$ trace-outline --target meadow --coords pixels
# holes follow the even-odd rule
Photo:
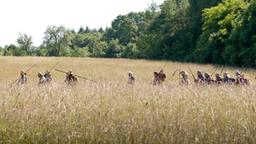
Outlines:
[[[193,82],[188,86],[183,86],[179,85],[179,74],[172,75],[176,69],[183,69],[189,72],[189,77],[191,81],[193,79],[188,69],[189,66],[195,75],[197,70],[212,72],[216,69],[219,73],[222,68],[211,65],[203,65],[161,61],[132,60],[122,59],[67,58],[21,57],[0,57],[0,143],[36,143],[40,144],[51,143],[65,143],[130,144],[135,143],[158,144],[180,144],[207,143],[211,144],[230,143],[256,143],[256,87],[255,78],[256,72],[252,69],[243,70],[247,78],[250,79],[250,86],[197,86]],[[38,86],[37,73],[49,69],[56,64],[58,62],[57,68],[66,71],[72,69],[74,73],[97,81],[96,83],[79,79],[79,84],[74,87],[65,86],[64,82],[65,74],[52,70],[53,81],[50,85],[42,86]],[[158,71],[164,67],[167,78],[163,86],[153,86],[151,83],[153,79],[153,72]],[[32,64],[37,64],[28,73],[28,83],[22,86],[11,84],[16,80],[19,75],[20,70],[29,68]],[[136,80],[135,86],[127,85],[127,75],[128,71],[132,71],[135,74]],[[235,68],[225,68],[233,77]]]

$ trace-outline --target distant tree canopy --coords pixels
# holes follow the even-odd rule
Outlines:
[[[17,40],[17,45],[12,44],[1,48],[0,55],[10,55],[23,56],[28,55],[51,56],[76,56],[83,57],[87,56],[96,57],[117,57],[132,58],[161,59],[207,63],[212,63],[242,66],[256,67],[256,0],[166,0],[159,6],[153,3],[143,12],[131,12],[125,15],[119,15],[113,20],[111,26],[105,29],[101,28],[97,29],[91,29],[88,27],[81,27],[77,32],[66,28],[62,26],[49,26],[46,30],[42,45],[34,48],[31,36],[24,34],[20,34]]]

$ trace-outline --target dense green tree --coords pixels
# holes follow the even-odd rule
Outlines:
[[[71,38],[70,31],[68,31],[65,27],[61,26],[50,26],[46,29],[44,39],[43,43],[45,48],[46,47],[48,50],[48,56],[60,56],[67,52],[64,52],[70,48],[71,41]]]
[[[78,31],[78,34],[81,34],[85,32],[85,29],[82,27],[80,27]]]
[[[117,40],[112,40],[109,42],[108,47],[105,51],[105,57],[119,57],[122,55],[120,55],[122,51],[122,47],[123,49],[122,45],[119,44],[119,40],[115,39]]]
[[[90,32],[88,33],[81,33],[83,34],[79,33],[74,35],[71,41],[72,42],[72,46],[74,47],[83,48],[87,47],[93,40],[100,41],[102,40],[103,34],[104,33],[96,32]]]
[[[20,51],[22,52],[19,52],[23,54],[21,55],[32,55],[32,51],[33,52],[35,47],[33,46],[32,37],[27,35],[28,34],[23,34],[19,33],[19,38],[18,36],[17,43]]]
[[[130,13],[130,14],[126,16],[127,15],[121,16],[121,15],[116,18],[112,23],[112,26],[109,30],[108,28],[105,36],[108,41],[114,40],[115,39],[119,39],[120,43],[124,45],[126,45],[130,42],[134,41],[136,37],[138,31],[138,27],[134,18],[132,17],[136,14],[134,13]]]
[[[136,44],[134,43],[130,43],[125,46],[123,46],[122,50],[121,57],[128,58],[138,58],[140,53],[140,51],[138,49]]]
[[[19,48],[20,47],[15,46],[17,45],[11,44],[10,45],[6,45],[4,48],[4,56],[22,56],[21,52]]]
[[[214,62],[212,63],[217,63],[221,64],[225,62],[223,58],[223,52],[225,48],[226,43],[230,35],[233,28],[233,25],[238,16],[243,12],[246,7],[246,2],[242,0],[224,0],[223,2],[214,7],[205,9],[203,11],[203,17],[204,23],[202,28],[203,32],[199,41],[197,51],[196,49],[195,56],[197,61],[209,63]]]
[[[157,15],[149,25],[145,34],[141,36],[138,42],[138,47],[140,50],[145,52],[144,57],[145,55],[149,58],[158,59],[163,58],[180,59],[179,57],[184,53],[180,52],[180,55],[178,55],[177,50],[182,51],[184,51],[179,47],[178,46],[178,42],[182,42],[177,39],[181,39],[184,38],[184,32],[182,36],[180,31],[183,31],[187,24],[186,15],[186,10],[188,6],[188,1],[186,0],[177,1],[175,0],[166,0],[160,7],[160,14]]]
[[[189,6],[187,11],[187,16],[189,23],[188,27],[187,29],[190,34],[191,37],[192,35],[190,42],[191,42],[191,46],[189,47],[195,48],[196,44],[196,42],[201,34],[202,32],[202,13],[203,9],[211,7],[216,5],[222,0],[189,0]]]
[[[105,54],[105,50],[107,47],[107,42],[103,41],[102,40],[103,34],[99,32],[88,32],[90,33],[85,33],[81,35],[77,35],[73,41],[74,44],[79,47],[79,46],[84,49],[88,49],[87,50],[90,56],[99,57],[103,57]]]
[[[245,66],[256,67],[256,33],[255,29],[256,25],[256,2],[255,0],[251,0],[249,4],[247,9],[235,20],[234,27],[230,36],[223,55],[228,64],[235,65]]]

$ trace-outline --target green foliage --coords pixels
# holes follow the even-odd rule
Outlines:
[[[188,1],[186,0],[179,1],[173,0],[166,0],[160,7],[160,13],[151,23],[148,28],[148,30],[145,34],[141,36],[138,42],[138,47],[146,53],[142,55],[146,55],[148,58],[157,59],[163,58],[172,59],[180,59],[183,54],[182,50],[180,46],[178,46],[178,39],[183,39],[184,37],[181,38],[181,34],[184,30],[187,24],[186,13],[185,9],[187,9],[188,5]]]
[[[125,45],[126,45],[131,42],[135,42],[138,35],[140,25],[143,23],[143,13],[130,13],[127,15],[122,15],[124,16],[119,15],[112,23],[112,24],[111,28],[107,29],[106,33],[105,34],[105,39],[110,42],[110,41],[115,39],[119,39],[120,44]]]
[[[121,57],[128,58],[135,58],[139,57],[139,54],[140,52],[137,47],[136,44],[132,43],[130,43],[128,44],[123,49],[123,53],[122,51]]]
[[[37,50],[37,55],[40,56],[48,56],[48,49],[42,46]]]
[[[207,0],[198,1],[192,0],[182,0],[178,1],[174,0],[166,0],[160,7],[160,13],[152,21],[148,27],[144,35],[140,36],[137,42],[138,47],[141,51],[141,56],[146,58],[157,59],[167,59],[185,61],[189,61],[193,60],[192,55],[198,38],[201,33],[201,10],[206,7],[216,4],[218,0],[211,1]]]
[[[16,45],[12,44],[9,44],[11,45],[6,45],[4,48],[4,56],[22,56],[22,51],[21,53],[20,47],[19,49]]]
[[[122,45],[119,44],[119,40],[115,39],[116,40],[111,40],[108,45],[108,47],[105,52],[105,56],[108,57],[120,57],[120,55],[119,55],[121,52],[123,48]]]
[[[47,48],[49,49],[47,55],[50,56],[64,56],[69,52],[65,52],[69,50],[69,46],[71,42],[71,34],[65,27],[61,26],[50,26],[46,29],[45,33],[43,45]]]
[[[204,23],[202,28],[203,32],[199,41],[198,46],[196,53],[198,59],[199,60],[197,61],[211,63],[209,62],[217,63],[221,64],[225,62],[223,58],[223,52],[225,48],[225,45],[230,35],[233,28],[233,25],[238,16],[241,14],[246,7],[246,3],[244,1],[240,0],[225,0],[217,6],[203,10],[203,19]]]
[[[20,33],[18,38],[17,41],[20,52],[19,53],[24,56],[25,55],[32,55],[32,53],[34,50],[33,42],[32,41],[32,37],[27,35],[28,34],[22,34]]]
[[[249,4],[248,3],[248,8],[237,18],[234,24],[234,28],[230,36],[224,52],[224,58],[232,65],[236,65],[247,66],[256,67],[256,33],[255,29],[256,25],[256,2],[255,0],[251,0]]]
[[[108,45],[107,44],[106,42],[102,41],[95,41],[89,45],[88,48],[91,55],[91,56],[96,57],[104,57],[105,55],[105,50],[106,50]]]

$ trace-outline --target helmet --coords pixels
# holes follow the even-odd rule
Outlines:
[[[158,73],[156,72],[154,72],[154,76],[158,76]]]
[[[38,75],[38,77],[42,77],[43,76],[41,72],[39,72]]]
[[[224,76],[228,76],[228,72],[226,72],[222,75]]]
[[[241,72],[238,70],[236,70],[235,75],[237,76],[241,75]]]
[[[206,77],[210,76],[207,71],[206,73],[205,71],[205,75]]]
[[[72,69],[71,69],[66,73],[69,74],[73,74]]]
[[[184,75],[185,73],[185,71],[181,71],[180,74],[180,75]]]
[[[129,71],[128,74],[130,76],[134,75],[133,74],[132,71]]]
[[[182,71],[181,70],[180,75],[184,76],[188,76],[188,73],[186,71]]]
[[[26,74],[24,70],[21,70],[20,74],[22,75]]]

